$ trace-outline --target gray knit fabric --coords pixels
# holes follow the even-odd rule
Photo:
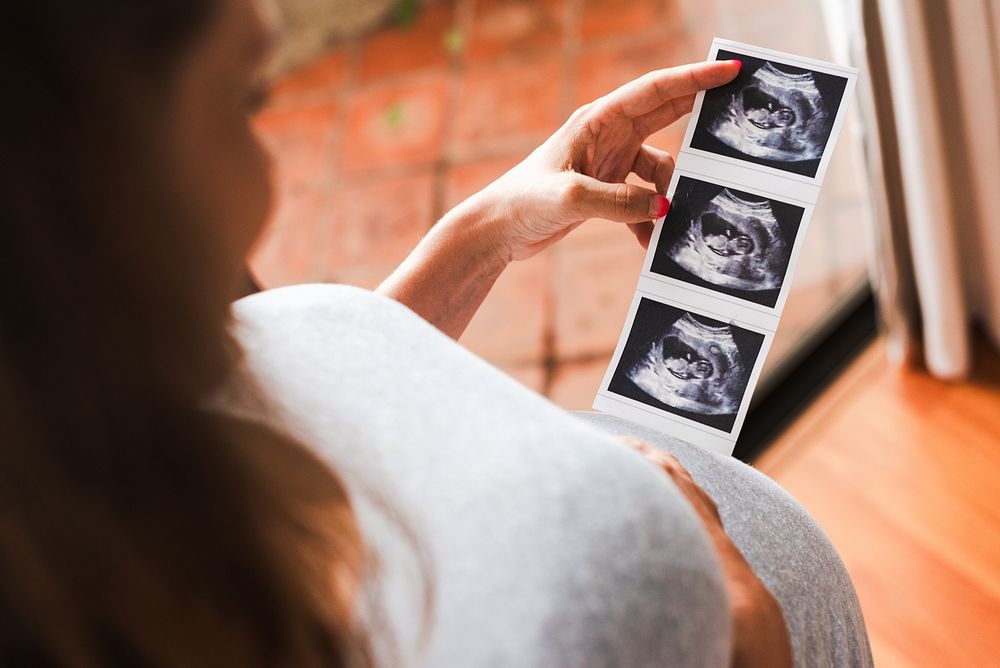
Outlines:
[[[871,652],[860,606],[850,578],[839,557],[820,527],[794,499],[767,477],[735,459],[715,454],[614,416],[592,413],[577,413],[580,418],[609,433],[631,435],[673,452],[718,505],[725,528],[758,575],[781,603],[790,634],[797,665],[808,666],[872,666]]]
[[[775,485],[738,462],[704,453],[612,417],[569,414],[483,362],[399,304],[358,289],[326,285],[277,289],[241,300],[234,308],[237,335],[246,352],[246,367],[226,396],[229,410],[271,421],[315,447],[347,481],[363,531],[378,563],[365,610],[383,665],[456,667],[663,666],[724,666],[731,636],[719,564],[692,510],[662,472],[603,432],[631,433],[676,451],[717,501],[733,537],[784,605],[800,666],[870,666],[866,634],[851,584],[830,544],[809,517]],[[266,412],[243,390],[256,383],[272,405]]]

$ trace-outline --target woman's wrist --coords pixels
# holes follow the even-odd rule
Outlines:
[[[495,282],[510,262],[510,252],[501,238],[502,224],[500,207],[491,206],[485,197],[476,196],[464,202],[441,218],[398,268],[376,290],[402,303],[455,340],[460,336]]]
[[[509,225],[510,216],[503,213],[506,207],[491,197],[488,191],[481,191],[462,202],[446,213],[431,230],[452,238],[455,244],[477,259],[487,273],[494,273],[498,276],[512,260],[513,254],[509,244],[505,242],[504,231],[505,225]]]

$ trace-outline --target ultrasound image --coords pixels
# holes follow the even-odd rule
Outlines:
[[[771,307],[775,306],[789,263],[792,249],[804,212],[800,207],[687,177],[681,177],[674,192],[673,204],[664,223],[651,264],[651,271],[734,297]]]
[[[609,387],[610,391],[724,431],[731,432],[749,380],[750,374],[763,342],[763,335],[642,297],[624,350]]]
[[[707,92],[692,141],[692,147],[808,176],[815,176],[828,141],[847,83],[845,78],[754,58],[741,54],[719,50],[718,60],[739,59],[744,63],[741,72],[733,82]]]

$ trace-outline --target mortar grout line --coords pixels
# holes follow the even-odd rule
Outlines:
[[[572,103],[575,98],[578,58],[581,48],[580,30],[581,0],[566,0],[563,15],[561,54],[563,62],[561,88],[560,111],[563,118],[568,117],[572,111]],[[556,288],[557,272],[557,263],[554,256],[547,264],[543,312],[542,351],[542,395],[551,396],[556,374],[560,365],[557,347],[557,292]],[[555,256],[559,251],[553,248],[550,252]]]
[[[445,72],[447,79],[446,97],[443,114],[444,129],[441,140],[440,154],[431,167],[434,174],[431,210],[431,228],[446,213],[447,179],[452,163],[452,146],[462,91],[462,76],[465,66],[465,52],[474,17],[474,0],[456,0],[451,29],[456,30],[462,37],[463,43],[457,53],[450,53]]]

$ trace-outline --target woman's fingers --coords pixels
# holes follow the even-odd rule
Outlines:
[[[641,245],[648,248],[653,230],[651,222],[665,215],[669,205],[664,195],[642,187],[620,182],[631,170],[655,185],[661,193],[667,189],[673,170],[673,159],[664,152],[641,145],[642,131],[663,126],[689,110],[698,91],[725,83],[736,76],[740,66],[734,61],[713,61],[654,71],[579,109],[545,145],[499,180],[505,185],[490,189],[503,205],[516,203],[519,213],[497,233],[502,237],[495,245],[511,252],[504,257],[524,260],[564,236],[571,227],[591,218],[601,218],[629,225]],[[488,211],[494,210],[489,197],[484,195],[479,202]]]
[[[722,531],[722,522],[718,508],[713,499],[694,480],[690,473],[674,454],[656,447],[630,436],[618,436],[620,441],[644,455],[647,459],[661,468],[667,473],[702,519],[708,529],[712,530],[717,529]]]
[[[634,449],[644,454],[651,450],[653,446],[642,440],[629,435],[620,435],[616,437],[619,441],[633,449]]]
[[[708,61],[653,71],[624,85],[594,103],[598,110],[620,113],[632,119],[637,119],[664,106],[676,99],[695,94],[699,91],[725,84],[735,78],[741,66],[738,61]]]
[[[631,170],[640,178],[655,185],[658,193],[664,194],[668,187],[673,173],[675,162],[672,156],[667,152],[648,145],[641,145]],[[647,249],[649,245],[654,228],[654,223],[649,220],[638,223],[630,223],[629,227],[642,248]],[[664,216],[669,209],[669,200],[667,200]]]
[[[646,114],[631,120],[638,135],[644,139],[673,123],[692,110],[695,98],[694,93],[682,97],[676,98]]]
[[[636,223],[657,218],[665,214],[668,204],[665,197],[643,187],[622,183],[608,183],[573,172],[566,173],[570,181],[564,192],[565,203],[578,219],[600,218],[623,223]]]
[[[633,172],[642,179],[655,185],[658,192],[662,194],[666,193],[675,165],[674,159],[670,153],[649,145],[641,145],[638,152],[632,168]]]
[[[664,471],[691,505],[702,522],[719,558],[729,597],[733,625],[731,666],[793,666],[793,655],[783,611],[779,602],[758,577],[740,550],[725,531],[717,505],[704,489],[699,486],[688,471],[673,454],[630,436],[618,436],[619,440],[640,453]]]

